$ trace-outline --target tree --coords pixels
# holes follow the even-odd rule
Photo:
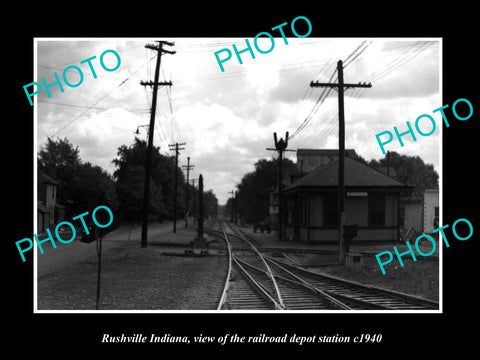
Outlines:
[[[95,206],[95,200],[103,193],[108,198],[113,207],[117,204],[113,179],[107,172],[100,167],[87,162],[83,163],[79,156],[78,146],[74,147],[67,138],[54,140],[48,138],[46,143],[39,152],[37,161],[38,165],[38,170],[53,178],[59,182],[57,193],[57,203],[66,206],[66,216],[75,216],[81,213],[92,210]]]
[[[439,176],[432,164],[427,164],[418,156],[413,156],[401,155],[396,152],[390,151],[385,156],[385,157],[379,160],[372,159],[368,164],[378,169],[390,167],[394,169],[398,180],[405,184],[418,186],[430,189],[438,189],[438,180]]]
[[[238,190],[237,199],[237,213],[248,222],[256,222],[261,221],[268,217],[269,213],[270,199],[270,195],[276,188],[278,172],[276,160],[271,160],[261,159],[255,163],[255,171],[245,174],[237,186]],[[282,166],[284,178],[288,176],[288,174],[297,172],[295,164],[290,159],[283,159]],[[227,203],[228,207],[232,205]]]
[[[46,144],[44,146],[39,152],[38,157],[38,169],[46,173],[55,178],[60,178],[72,169],[81,164],[78,147],[74,148],[67,138],[55,140],[53,140],[49,137]]]
[[[114,172],[114,176],[118,198],[121,205],[122,214],[126,220],[140,222],[141,209],[143,198],[144,174],[144,169],[147,146],[146,141],[135,138],[134,144],[128,147],[124,144],[118,148],[117,157],[113,162],[117,168]],[[151,166],[149,213],[152,217],[161,220],[173,217],[174,197],[174,179],[175,171],[178,171],[178,196],[177,203],[178,207],[177,212],[179,216],[184,213],[184,178],[183,173],[179,167],[175,168],[175,164],[174,157],[165,156],[161,154],[158,147],[153,147],[152,153]]]
[[[218,213],[218,200],[212,190],[211,189],[206,192],[204,192],[203,197],[204,210],[205,218],[212,217],[216,217]]]
[[[113,210],[117,208],[118,204],[115,188],[115,184],[111,175],[99,166],[94,165],[88,162],[78,165],[74,170],[74,175],[71,184],[72,193],[70,199],[71,207],[81,211],[84,209],[93,209],[97,206],[96,202],[98,198],[102,197],[106,199],[110,205],[109,208]]]
[[[74,179],[74,174],[76,167],[80,166],[81,162],[79,155],[78,147],[74,147],[67,138],[54,140],[50,138],[47,138],[47,142],[39,151],[37,159],[37,167],[38,171],[42,172],[60,182],[57,189],[57,203],[66,206],[67,213],[73,210],[70,205],[71,198],[75,189],[72,188],[72,183]]]

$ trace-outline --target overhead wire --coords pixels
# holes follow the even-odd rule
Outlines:
[[[290,139],[292,139],[296,137],[308,124],[318,110],[319,108],[324,102],[330,93],[332,89],[333,88],[327,88],[325,87],[310,112],[305,118],[301,125],[294,131],[290,137]],[[335,70],[334,72],[331,76],[328,82],[332,82],[332,80],[335,76],[336,72]]]
[[[124,84],[139,71],[148,63],[144,63],[142,66],[137,69],[114,88],[96,101],[96,102],[89,106],[88,106],[86,110],[84,111],[79,115],[71,120],[65,125],[58,130],[54,132],[51,136],[52,137],[56,135],[72,124],[74,122],[83,116],[88,112],[93,109],[96,105],[102,101],[112,93],[119,88]]]
[[[45,100],[41,99],[38,99],[37,101],[49,104],[70,107],[87,109],[102,110],[109,110],[109,108],[103,107],[99,107],[83,106],[74,104],[70,104],[52,101]],[[143,112],[148,112],[148,109],[143,108],[141,109],[135,109],[123,108],[122,106],[122,110],[123,109],[130,112],[140,112],[145,113]]]
[[[350,55],[343,63],[343,67],[344,69],[347,67],[354,61],[371,45],[372,41],[372,40],[368,42],[366,41],[364,41],[359,48],[362,47],[364,47],[362,49],[357,51],[356,54],[350,54]]]
[[[380,70],[374,73],[367,77],[366,81],[371,82],[375,82],[401,67],[418,55],[434,43],[421,42],[417,42],[413,44],[398,57],[386,65],[383,70]]]
[[[294,138],[300,134],[310,122],[313,117],[318,111],[320,107],[324,102],[330,93],[331,93],[332,87],[325,87],[310,112],[306,117],[302,123],[291,135],[290,139]],[[352,62],[365,51],[368,46],[372,43],[372,41],[368,42],[365,40],[360,43],[347,57],[344,62],[344,64],[348,65]],[[338,75],[335,69],[328,82],[330,83],[337,81]]]
[[[385,68],[374,73],[367,77],[366,82],[370,82],[377,81],[404,65],[415,57],[427,48],[433,44],[430,42],[417,42],[411,45],[398,57],[386,65]],[[320,95],[319,100],[315,104],[312,109],[303,122],[293,133],[290,139],[295,138],[310,122],[312,118],[318,111],[320,106],[325,100],[320,101],[324,95],[327,88],[325,88]],[[356,47],[350,55],[344,60],[344,68],[351,64],[371,45],[373,41],[363,41],[360,45]],[[311,138],[307,136],[307,140],[303,139],[301,140],[305,143],[317,141],[322,137],[328,137],[337,126],[325,127],[325,130],[318,133],[315,137]],[[365,90],[364,88],[356,88],[349,96],[358,98],[362,96]],[[335,117],[333,115],[319,125],[326,124],[334,124]],[[397,48],[404,48],[403,47],[394,47]]]
[[[314,137],[307,137],[303,142],[315,142],[319,140],[323,136],[326,138],[329,135],[323,135],[328,133],[329,134],[337,127],[334,121],[333,109],[332,107],[326,117],[328,120],[319,124],[319,127],[323,127],[326,129],[318,132]],[[356,59],[368,48],[372,41],[364,41],[358,45],[345,59],[343,63],[344,68],[352,63]],[[318,106],[311,114],[312,114],[308,122],[304,122],[303,127],[299,127],[292,137],[293,138],[298,135],[300,131],[304,129],[313,116],[318,110],[330,93],[333,87],[326,88],[326,86],[321,93],[320,98],[326,93],[325,97]],[[328,82],[330,83],[338,80],[338,74],[335,69],[335,71]]]

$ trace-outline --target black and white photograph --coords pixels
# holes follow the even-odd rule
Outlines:
[[[264,35],[253,40],[233,38],[124,39],[37,39],[37,81],[29,89],[37,105],[37,235],[41,245],[34,249],[37,267],[36,310],[93,310],[336,311],[440,311],[441,290],[438,233],[441,140],[435,124],[427,118],[405,123],[439,107],[442,39],[387,39],[276,37]],[[108,219],[94,222],[99,213]],[[407,255],[409,242],[414,250]]]
[[[467,326],[474,313],[478,219],[475,167],[478,102],[471,8],[459,4],[440,15],[404,5],[378,11],[365,4],[337,4],[335,13],[320,4],[318,10],[285,8],[263,12],[245,6],[245,14],[225,5],[218,12],[186,6],[182,12],[139,13],[131,3],[129,14],[85,10],[82,17],[41,18],[50,5],[24,17],[39,20],[7,41],[17,50],[8,68],[8,114],[5,119],[4,168],[6,203],[4,254],[8,261],[4,309],[9,312],[7,345],[18,350],[28,344],[54,359],[54,345],[82,357],[144,356],[228,356],[229,352],[251,356],[327,355],[383,357],[393,354],[438,355],[449,349],[474,347],[475,335]]]

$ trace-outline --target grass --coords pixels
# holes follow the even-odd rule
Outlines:
[[[331,266],[321,269],[326,273],[358,282],[376,286],[418,296],[431,300],[439,301],[439,265],[437,261],[404,261],[404,265],[402,268],[398,263],[393,266],[393,262],[385,267],[385,274],[382,273],[378,264],[375,258],[368,257],[364,259],[364,265],[359,268],[340,266]]]
[[[361,283],[380,287],[417,296],[435,301],[439,301],[439,263],[435,260],[419,260],[415,262],[405,259],[403,268],[398,262],[393,261],[385,267],[386,275],[383,275],[375,257],[371,256],[364,256],[363,261],[363,265],[352,267],[333,265],[339,258],[335,255],[315,255],[296,255],[295,258],[298,262],[309,265],[310,269]]]

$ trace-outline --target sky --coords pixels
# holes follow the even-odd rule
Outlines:
[[[115,170],[113,162],[121,145],[133,145],[135,136],[147,140],[147,127],[136,128],[149,124],[153,90],[139,81],[154,81],[156,52],[144,46],[158,40],[173,42],[175,46],[164,46],[175,54],[164,53],[161,59],[160,81],[171,81],[173,85],[160,87],[157,98],[154,143],[164,155],[174,155],[168,144],[186,143],[179,157],[179,166],[186,165],[188,156],[194,168],[190,173],[190,179],[203,175],[205,190],[212,189],[220,203],[224,205],[244,174],[253,171],[255,162],[261,159],[271,159],[275,152],[265,149],[274,147],[273,132],[283,138],[288,130],[290,135],[288,149],[338,149],[338,100],[336,91],[310,86],[311,81],[335,82],[337,61],[343,60],[345,83],[371,82],[372,87],[345,90],[345,148],[354,150],[367,160],[384,158],[374,135],[397,126],[400,132],[407,131],[407,120],[414,126],[415,120],[424,113],[436,119],[437,129],[430,137],[417,135],[417,142],[405,135],[403,148],[396,139],[384,149],[411,156],[419,156],[440,173],[442,114],[432,112],[441,106],[441,40],[437,38],[306,38],[287,37],[288,44],[280,37],[275,37],[273,49],[265,54],[258,52],[249,38],[255,58],[247,51],[240,54],[243,64],[239,64],[232,47],[234,43],[240,51],[246,47],[245,38],[170,38],[152,39],[142,38],[36,39],[36,77],[31,81],[53,83],[57,72],[63,87],[63,93],[57,84],[50,87],[50,98],[44,88],[33,98],[35,109],[36,152],[43,147],[48,138],[66,138],[79,149],[80,159],[100,166],[112,175]],[[117,70],[107,71],[100,64],[101,55],[108,49],[117,52],[121,61]],[[225,71],[221,71],[214,53],[227,47],[232,53],[231,59],[223,63]],[[110,50],[102,59],[107,70],[116,67],[118,60]],[[65,72],[67,81],[78,86],[68,87],[61,76],[66,68],[73,65],[81,69],[83,81],[75,67]],[[269,38],[260,37],[257,46],[264,50],[272,47]],[[424,119],[418,124],[424,133],[429,133],[432,125]],[[96,74],[95,79],[87,62],[80,62],[93,57],[90,62]],[[288,152],[286,156],[296,162],[295,152]]]

